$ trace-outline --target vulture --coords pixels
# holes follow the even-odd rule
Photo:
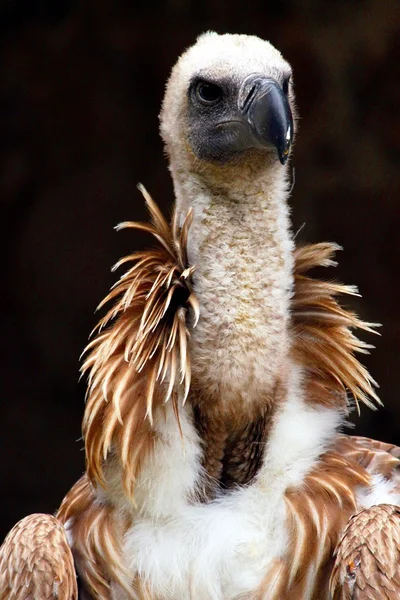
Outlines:
[[[108,308],[86,350],[83,371],[89,380],[83,424],[87,472],[69,491],[55,516],[36,514],[21,520],[7,536],[0,553],[0,600],[333,600],[345,599],[392,600],[400,598],[400,447],[341,432],[352,407],[379,405],[374,381],[356,357],[371,347],[353,334],[356,329],[374,333],[375,327],[339,304],[339,297],[357,294],[356,288],[312,275],[314,267],[333,267],[338,246],[330,242],[296,247],[289,218],[290,174],[288,161],[293,145],[297,122],[291,66],[271,44],[255,36],[205,33],[179,57],[168,82],[159,119],[176,195],[171,221],[166,219],[144,187],[140,186],[150,214],[150,222],[123,222],[119,227],[148,232],[154,239],[154,249],[134,252],[115,265],[126,269],[101,305]]]

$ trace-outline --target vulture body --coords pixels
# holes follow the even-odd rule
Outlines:
[[[205,34],[181,56],[169,79],[161,115],[161,131],[169,157],[177,204],[170,225],[142,187],[152,221],[121,225],[150,232],[157,242],[154,250],[134,253],[119,262],[129,266],[104,301],[110,308],[88,348],[83,369],[88,375],[88,394],[83,426],[87,465],[86,473],[68,493],[55,518],[38,514],[21,521],[8,535],[0,553],[0,599],[5,599],[197,600],[313,600],[375,598],[393,600],[400,597],[400,506],[399,447],[340,433],[349,410],[349,398],[372,407],[377,403],[373,380],[355,356],[369,347],[353,335],[352,329],[375,329],[339,305],[337,296],[357,293],[355,288],[312,278],[310,269],[333,266],[336,245],[325,243],[295,248],[289,220],[288,158],[296,126],[291,67],[269,43],[252,36]],[[80,586],[77,591],[72,555]]]

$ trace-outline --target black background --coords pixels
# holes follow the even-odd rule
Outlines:
[[[30,512],[53,512],[84,467],[80,427],[85,391],[84,382],[78,383],[78,357],[96,320],[93,310],[113,282],[110,267],[122,254],[151,242],[133,232],[114,233],[113,226],[121,220],[144,218],[144,206],[135,184],[141,180],[166,212],[172,201],[172,189],[158,133],[157,116],[167,76],[178,55],[204,30],[257,34],[276,45],[292,65],[301,120],[293,160],[296,182],[291,203],[295,230],[305,223],[299,238],[309,241],[333,240],[344,246],[338,269],[328,275],[358,285],[364,297],[350,303],[366,320],[382,322],[382,338],[371,339],[378,347],[365,361],[380,385],[385,407],[376,414],[364,408],[355,431],[399,444],[400,414],[399,222],[400,94],[400,5],[398,0],[274,0],[239,1],[191,0],[145,1],[0,0],[0,141],[1,263],[0,458],[0,537],[20,518]]]

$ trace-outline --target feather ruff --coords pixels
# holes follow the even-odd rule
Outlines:
[[[131,228],[150,233],[158,240],[159,248],[134,253],[117,262],[115,269],[127,263],[132,265],[113,287],[99,307],[114,301],[113,305],[97,325],[97,335],[86,348],[87,357],[81,370],[89,375],[87,402],[83,424],[88,475],[91,480],[104,485],[103,466],[110,454],[115,454],[122,468],[124,492],[133,498],[134,484],[145,454],[151,449],[154,436],[152,417],[154,409],[171,399],[179,423],[178,398],[184,403],[190,391],[190,361],[188,353],[189,313],[191,317],[190,327],[194,327],[199,317],[199,304],[192,290],[192,277],[195,267],[188,265],[186,246],[192,216],[190,212],[180,229],[174,214],[171,227],[144,188],[140,186],[151,216],[151,223],[125,222],[116,229]],[[306,274],[311,268],[334,266],[334,254],[340,248],[331,242],[299,247],[295,253],[295,288],[292,304],[292,356],[305,369],[306,397],[309,402],[346,408],[348,390],[358,406],[361,402],[372,408],[380,402],[374,390],[375,382],[354,354],[365,353],[371,346],[356,338],[350,329],[356,328],[375,333],[373,324],[363,322],[353,313],[341,307],[337,300],[337,295],[353,295],[357,293],[354,287],[312,278]]]
[[[295,252],[295,289],[292,305],[292,346],[294,358],[302,365],[306,376],[306,400],[316,403],[346,408],[348,404],[347,391],[351,394],[359,412],[359,404],[363,403],[373,409],[381,403],[373,388],[378,385],[356,357],[357,353],[367,353],[372,346],[360,340],[352,333],[352,329],[358,329],[371,333],[377,333],[375,329],[379,324],[367,323],[358,318],[356,314],[340,306],[336,298],[341,295],[359,295],[356,287],[312,278],[305,273],[314,268],[336,266],[334,259],[336,251],[341,248],[333,243],[319,243],[297,248]]]
[[[131,228],[150,233],[159,241],[159,248],[131,254],[117,263],[115,269],[127,263],[132,265],[114,286],[99,308],[111,301],[116,302],[97,325],[98,334],[85,350],[89,353],[82,367],[83,373],[89,373],[87,403],[83,423],[88,474],[90,479],[104,485],[103,464],[111,452],[116,455],[123,469],[123,483],[126,494],[132,497],[134,483],[141,463],[152,444],[152,417],[154,408],[172,400],[179,426],[178,397],[184,404],[190,389],[190,364],[187,348],[188,344],[187,311],[191,309],[194,327],[199,317],[199,306],[191,288],[191,279],[194,269],[188,266],[186,250],[187,237],[192,217],[190,212],[180,229],[174,215],[171,228],[145,189],[140,186],[151,216],[151,223],[125,222],[116,229]]]

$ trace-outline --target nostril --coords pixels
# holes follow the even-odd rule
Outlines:
[[[291,76],[285,78],[282,84],[282,89],[283,93],[287,96],[289,92],[289,87]]]
[[[243,103],[242,108],[243,111],[246,112],[251,104],[255,94],[258,87],[257,83],[254,83],[251,87]]]

